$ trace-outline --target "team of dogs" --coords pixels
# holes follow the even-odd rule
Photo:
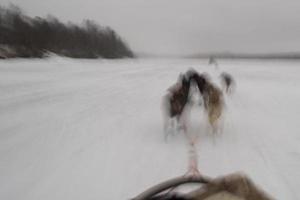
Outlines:
[[[174,131],[174,129],[178,131],[182,129],[185,133],[187,129],[185,118],[183,113],[187,105],[191,103],[190,98],[191,98],[192,88],[198,89],[201,96],[204,107],[205,113],[207,114],[208,122],[210,126],[213,133],[216,133],[219,129],[221,117],[224,111],[224,99],[222,90],[211,81],[208,75],[204,73],[200,74],[195,69],[189,69],[185,74],[180,74],[178,79],[176,83],[167,90],[167,94],[163,98],[163,102],[162,107],[164,116],[164,125],[165,139],[167,139],[170,129]],[[231,93],[232,89],[234,85],[234,81],[231,75],[225,72],[220,75],[222,81],[223,89],[226,93]]]

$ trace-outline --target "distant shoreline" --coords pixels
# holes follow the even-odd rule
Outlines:
[[[210,53],[198,54],[190,55],[162,54],[161,55],[148,53],[142,53],[138,54],[137,52],[136,56],[139,58],[178,58],[199,59],[207,59],[211,58],[218,59],[263,59],[261,60],[268,59],[293,59],[297,60],[300,59],[300,53],[263,53],[261,54],[257,53],[253,54],[249,53]]]
[[[300,53],[278,53],[270,54],[266,53],[268,54],[204,54],[198,55],[186,56],[184,57],[191,58],[206,58],[225,59],[300,59]]]

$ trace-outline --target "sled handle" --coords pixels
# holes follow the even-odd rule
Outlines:
[[[181,176],[179,177],[178,177],[165,181],[154,186],[145,191],[134,198],[131,200],[145,200],[168,189],[171,188],[184,184],[189,183],[197,183],[206,184],[210,182],[210,178],[205,177],[201,176],[196,176],[198,177],[192,176]]]

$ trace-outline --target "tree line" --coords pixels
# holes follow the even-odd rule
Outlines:
[[[0,7],[0,57],[43,57],[50,53],[76,58],[113,58],[134,57],[134,55],[124,40],[113,30],[109,27],[103,27],[90,20],[85,20],[80,26],[69,22],[65,24],[59,21],[57,18],[49,16],[45,18],[35,17],[34,18],[24,15],[20,8],[14,5],[10,5],[8,8]]]

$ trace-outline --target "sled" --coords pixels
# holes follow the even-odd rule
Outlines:
[[[201,176],[183,176],[171,179],[158,184],[154,186],[143,192],[131,200],[274,200],[268,194],[256,186],[249,178],[244,175],[237,173],[225,176],[212,179],[207,177]],[[185,184],[191,184],[191,183],[200,185],[197,188],[187,193],[182,194],[178,192],[173,192],[176,188]]]

